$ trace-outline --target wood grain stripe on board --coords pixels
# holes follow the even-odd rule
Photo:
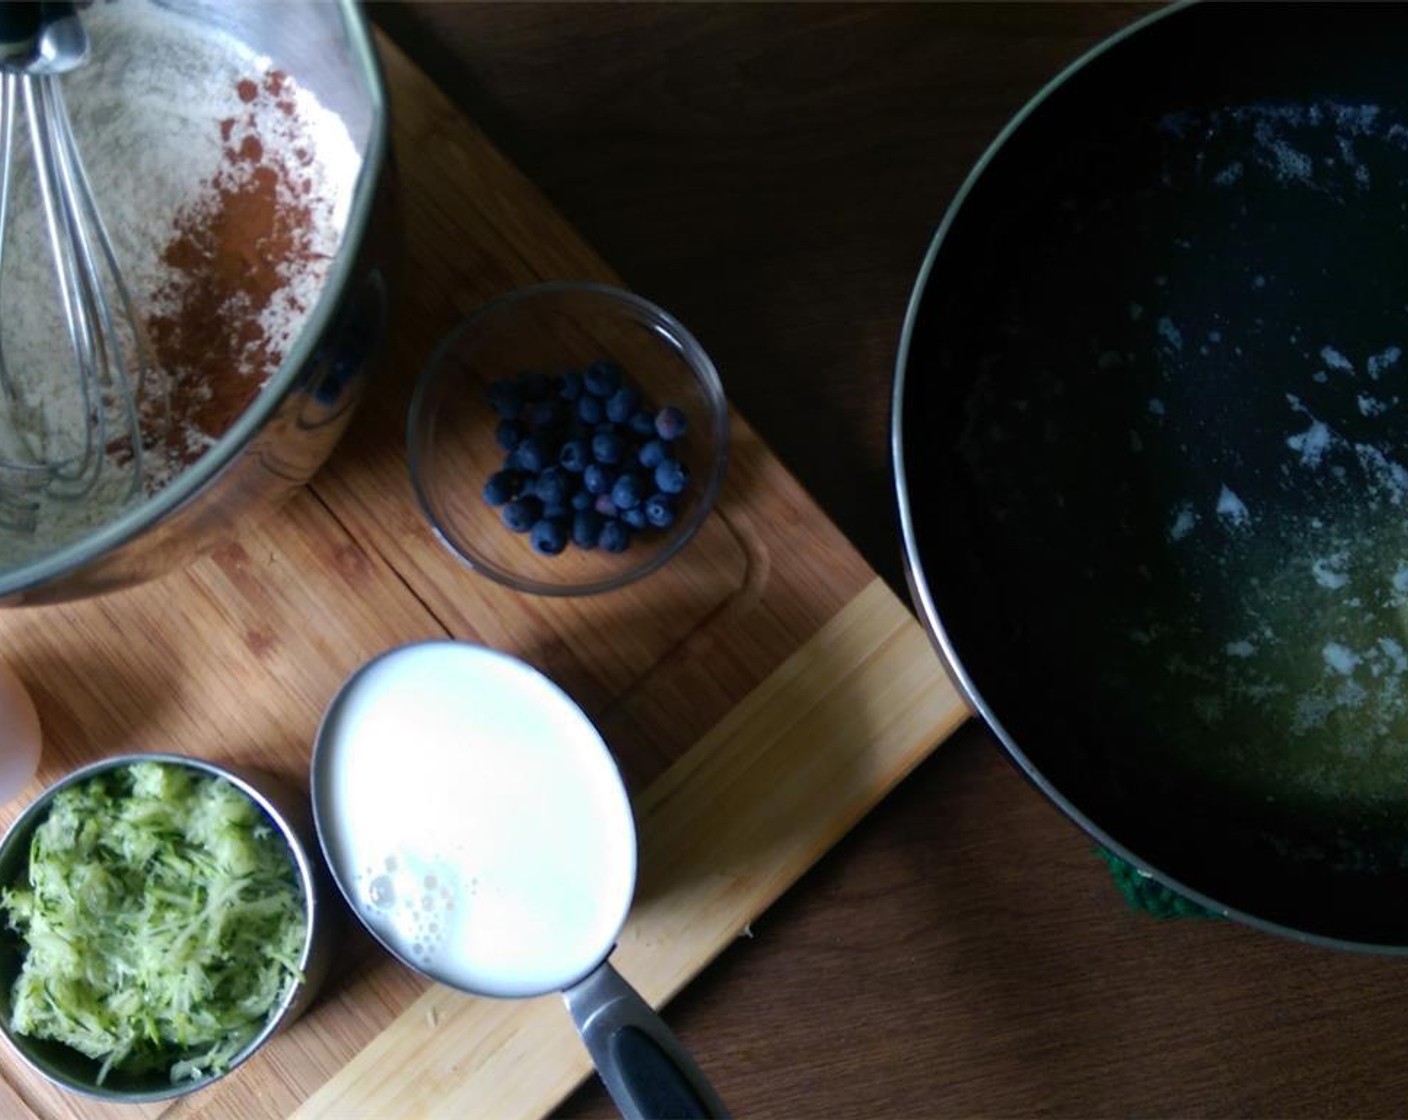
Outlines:
[[[643,870],[637,901],[613,961],[649,1001],[663,1004],[731,942],[860,817],[968,716],[968,710],[949,682],[921,629],[899,601],[878,578],[737,706],[636,802]],[[338,1118],[539,1117],[561,1101],[591,1070],[564,1009],[554,996],[519,1003],[476,999],[439,986],[430,989],[294,1113],[295,1120],[334,1120]]]

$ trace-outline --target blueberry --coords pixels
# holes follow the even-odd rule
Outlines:
[[[684,464],[674,458],[667,458],[657,465],[654,472],[655,485],[660,492],[667,494],[679,494],[684,490],[688,480],[688,471]]]
[[[593,395],[583,394],[577,402],[577,414],[581,421],[590,425],[598,424],[605,419],[605,406],[601,398]]]
[[[521,440],[510,454],[508,465],[522,471],[535,474],[543,470],[553,460],[544,441],[536,436],[528,436]]]
[[[653,472],[658,465],[670,456],[666,444],[660,439],[651,439],[640,447],[638,454],[638,460],[641,466]]]
[[[564,521],[560,518],[544,517],[532,526],[530,540],[533,548],[541,554],[552,556],[558,555],[565,549],[567,541],[567,529]]]
[[[589,550],[596,548],[604,523],[603,518],[592,509],[580,510],[574,515],[571,525],[571,541],[580,548]]]
[[[522,439],[525,433],[523,426],[519,421],[503,419],[497,425],[495,431],[495,438],[499,447],[506,451],[512,451]]]
[[[558,459],[560,465],[568,471],[575,473],[581,473],[591,461],[590,443],[583,439],[568,439],[560,448]]]
[[[484,499],[491,506],[501,506],[508,502],[518,494],[522,485],[522,478],[516,471],[505,469],[494,473],[486,480],[483,490]]]
[[[537,431],[549,431],[559,426],[565,416],[564,406],[561,401],[551,398],[547,398],[530,403],[525,411],[529,427]]]
[[[686,429],[686,419],[683,412],[679,408],[672,406],[667,406],[660,409],[655,416],[655,429],[660,438],[667,441],[672,441],[681,437]]]
[[[494,436],[505,453],[503,467],[484,483],[484,500],[499,508],[504,525],[516,532],[529,534],[532,547],[542,555],[555,556],[571,545],[620,553],[628,548],[635,532],[668,527],[676,521],[676,497],[688,485],[688,469],[671,452],[670,443],[685,433],[685,413],[670,405],[656,410],[643,404],[639,389],[626,379],[620,364],[604,360],[550,377],[531,369],[489,385],[490,400],[499,417]]]
[[[514,382],[503,380],[490,384],[488,391],[489,402],[501,418],[508,420],[515,420],[521,415],[524,405],[524,398],[520,387]]]
[[[583,393],[583,380],[580,372],[574,370],[563,373],[559,379],[558,394],[561,399],[574,403]]]
[[[568,474],[560,467],[550,466],[540,472],[533,481],[533,494],[548,507],[556,506],[564,507],[568,500]]]
[[[583,485],[588,492],[599,495],[608,493],[614,484],[618,474],[615,468],[598,463],[592,462],[583,470]]]
[[[671,495],[663,493],[657,493],[650,496],[645,502],[642,508],[646,519],[649,524],[657,528],[668,528],[675,521],[675,502]]]
[[[538,401],[548,396],[552,389],[551,381],[544,373],[537,371],[524,371],[518,377],[517,384],[524,400],[528,402]]]
[[[640,402],[640,394],[636,389],[628,385],[621,385],[606,401],[606,412],[607,418],[614,422],[622,424],[628,423],[632,415],[636,412]]]
[[[611,499],[618,509],[629,509],[640,505],[647,494],[645,479],[637,472],[625,472],[617,479],[611,490]]]
[[[503,523],[514,532],[526,532],[541,518],[542,504],[537,498],[528,496],[515,499],[502,506],[501,517]]]
[[[621,436],[612,431],[599,432],[593,436],[591,443],[592,456],[599,463],[614,465],[620,463],[625,454],[626,448],[625,442]]]
[[[606,552],[617,553],[625,551],[630,542],[631,531],[628,526],[618,520],[612,520],[603,524],[598,540],[598,546]]]
[[[612,395],[622,382],[622,372],[620,366],[608,361],[598,361],[589,366],[584,374],[584,386],[588,393],[600,398],[606,398]]]

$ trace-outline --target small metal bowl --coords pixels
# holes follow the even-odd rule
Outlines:
[[[97,1081],[98,1063],[64,1044],[17,1035],[10,1028],[12,986],[24,959],[24,944],[16,930],[0,928],[0,1032],[28,1065],[56,1085],[89,1098],[122,1103],[152,1102],[187,1095],[225,1077],[260,1049],[268,1039],[296,1020],[314,999],[328,971],[333,951],[334,926],[325,871],[309,854],[318,850],[308,800],[277,778],[262,772],[228,767],[193,757],[159,753],[135,753],[109,758],[80,768],[44,790],[0,839],[0,886],[15,883],[26,874],[33,833],[47,816],[56,793],[105,772],[143,761],[185,767],[229,781],[261,808],[283,838],[304,895],[307,931],[299,961],[303,982],[291,987],[271,1014],[265,1026],[232,1059],[223,1071],[174,1085],[163,1070],[130,1076],[113,1069],[101,1085]]]
[[[611,591],[658,569],[688,543],[714,505],[725,471],[728,436],[728,405],[712,360],[685,327],[667,312],[631,292],[589,282],[553,282],[519,289],[485,306],[454,328],[439,345],[419,379],[410,410],[408,445],[413,487],[422,508],[441,541],[470,568],[516,590],[555,597]],[[597,361],[614,361],[654,409],[673,404],[685,413],[689,425],[677,452],[691,478],[670,528],[637,532],[626,551],[583,550],[570,543],[558,556],[541,555],[532,548],[528,534],[511,532],[483,496],[484,483],[506,463],[495,434],[500,418],[489,401],[489,386],[532,370],[553,377],[570,370],[582,371]]]

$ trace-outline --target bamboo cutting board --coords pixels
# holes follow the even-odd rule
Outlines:
[[[391,95],[407,254],[387,368],[331,462],[275,517],[166,580],[94,601],[0,614],[0,648],[33,690],[46,731],[45,756],[30,795],[83,762],[129,750],[173,750],[277,771],[306,789],[311,741],[322,711],[342,681],[372,655],[411,640],[450,635],[511,651],[550,674],[590,712],[613,747],[634,795],[641,846],[638,897],[614,960],[651,1003],[664,1004],[968,715],[915,620],[735,413],[729,474],[718,507],[692,544],[662,571],[624,590],[579,601],[521,597],[458,566],[433,538],[411,499],[401,434],[412,382],[438,337],[465,313],[506,290],[543,279],[618,280],[504,158],[391,44],[379,40]],[[591,1069],[559,1000],[485,1001],[428,983],[390,959],[349,921],[342,958],[314,1008],[231,1077],[177,1103],[117,1108],[61,1093],[30,1072],[9,1049],[0,1052],[0,1114],[51,1117],[537,1117],[551,1110]],[[27,797],[0,812],[7,824]]]

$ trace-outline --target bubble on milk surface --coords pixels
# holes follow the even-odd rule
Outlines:
[[[443,948],[451,929],[450,917],[455,908],[459,885],[455,870],[441,859],[427,858],[417,853],[401,853],[384,859],[379,868],[363,868],[358,877],[357,890],[360,907],[371,925],[389,946],[421,967],[428,967]]]
[[[378,909],[387,909],[394,905],[396,899],[394,884],[390,877],[383,874],[372,879],[368,886],[367,895],[369,905]]]

